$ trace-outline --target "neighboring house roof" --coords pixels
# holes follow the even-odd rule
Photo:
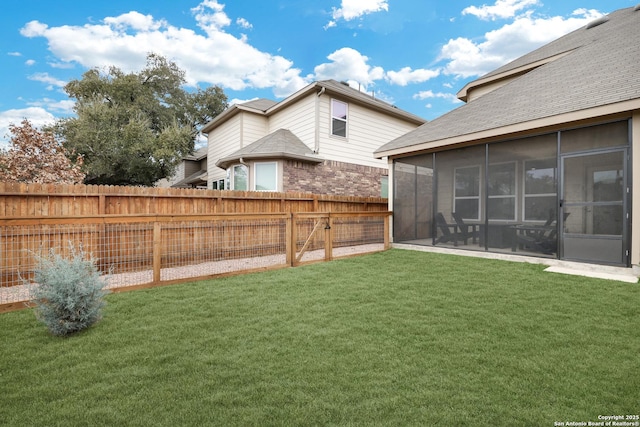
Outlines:
[[[184,187],[190,187],[195,184],[200,184],[206,186],[208,175],[207,170],[202,170],[202,169],[181,180],[171,186],[175,188]]]
[[[312,83],[283,100],[279,102],[263,99],[259,99],[240,104],[235,104],[230,107],[217,116],[203,127],[202,133],[208,133],[224,122],[242,111],[268,116],[273,114],[288,106],[311,93],[317,93],[323,91],[328,94],[346,99],[350,102],[358,103],[391,116],[399,118],[420,125],[427,121],[422,118],[376,98],[359,90],[352,88],[345,83],[338,82],[334,80],[326,80]]]
[[[245,108],[249,108],[261,111],[262,112],[266,112],[268,109],[277,104],[277,102],[269,99],[262,98],[246,102],[239,105]]]
[[[184,157],[183,160],[194,161],[200,161],[207,157],[208,153],[208,148],[209,147],[205,146],[197,150],[192,154]]]
[[[232,164],[247,160],[257,160],[270,158],[289,159],[318,163],[324,160],[319,157],[296,136],[290,131],[286,129],[280,129],[246,146],[227,157],[220,159],[216,162],[216,166],[221,168],[226,169]]]
[[[467,142],[568,122],[573,120],[618,113],[640,108],[640,11],[640,6],[616,11],[607,16],[560,38],[486,75],[467,86],[461,92],[461,99],[466,97],[467,88],[484,84],[489,81],[523,74],[504,85],[380,147],[373,155],[380,157],[436,148],[441,146]],[[552,117],[556,118],[557,123],[547,120]]]
[[[201,169],[189,176],[179,180],[172,184],[170,186],[176,188],[183,187],[190,187],[194,185],[202,184],[206,185],[208,175],[206,169]],[[188,162],[200,162],[206,158],[208,154],[208,147],[204,146],[194,152],[193,154],[183,157],[182,162],[184,165]],[[176,175],[173,179],[177,179],[177,173]],[[184,172],[185,167],[182,171]]]

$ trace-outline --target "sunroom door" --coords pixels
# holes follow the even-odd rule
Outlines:
[[[628,200],[626,149],[619,149],[582,154],[561,156],[562,177],[561,194],[561,216],[560,233],[561,259],[620,265],[628,265]]]

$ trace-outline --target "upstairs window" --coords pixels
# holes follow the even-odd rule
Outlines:
[[[331,132],[333,136],[347,137],[347,116],[348,104],[334,99],[331,99],[331,107],[332,127]]]

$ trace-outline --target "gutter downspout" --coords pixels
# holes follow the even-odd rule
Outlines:
[[[326,89],[324,86],[318,93],[315,100],[315,135],[314,148],[313,152],[318,155],[320,146],[320,134],[319,123],[320,119],[319,102],[321,95],[323,95]]]

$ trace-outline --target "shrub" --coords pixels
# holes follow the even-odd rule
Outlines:
[[[36,317],[46,325],[52,334],[60,336],[67,335],[85,329],[100,320],[102,309],[105,305],[104,296],[108,291],[104,289],[106,282],[101,276],[95,264],[95,260],[81,249],[77,249],[70,243],[70,258],[64,258],[52,248],[46,256],[37,255],[38,264],[35,271],[34,280],[36,285],[32,286],[31,300],[35,305]]]

